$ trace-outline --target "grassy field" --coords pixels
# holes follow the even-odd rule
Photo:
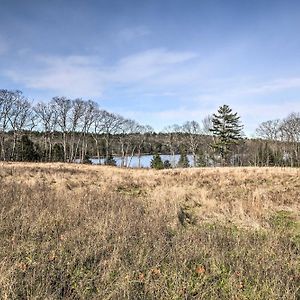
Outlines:
[[[300,169],[260,168],[232,168],[182,169],[155,171],[151,170],[129,170],[110,167],[57,164],[1,164],[0,170],[0,299],[237,299],[300,299]]]

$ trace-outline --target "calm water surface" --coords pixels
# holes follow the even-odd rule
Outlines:
[[[150,168],[151,161],[153,157],[153,155],[144,155],[140,157],[140,167],[144,168]],[[172,166],[176,166],[179,160],[180,156],[181,155],[174,155],[176,156],[168,155],[161,155],[162,162],[163,161],[169,160]],[[127,160],[127,167],[135,168],[139,168],[139,159],[137,156],[133,156],[131,159],[130,156]],[[93,158],[89,160],[91,160],[93,164],[104,164],[104,158],[100,159],[100,163],[98,159]],[[122,161],[121,157],[114,157],[115,161],[116,159],[117,166],[121,166]],[[188,159],[191,167],[192,165],[193,167],[193,157],[190,155],[188,155]]]

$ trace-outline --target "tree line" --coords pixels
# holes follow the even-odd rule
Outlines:
[[[200,121],[188,121],[180,125],[176,124],[165,127],[161,132],[156,133],[151,126],[142,125],[135,121],[105,110],[99,107],[97,103],[91,100],[71,99],[64,97],[55,97],[46,102],[41,101],[34,103],[24,96],[22,92],[1,89],[0,94],[0,160],[4,161],[79,162],[89,162],[90,157],[103,161],[107,164],[114,164],[114,156],[121,157],[121,166],[129,166],[133,156],[137,156],[140,160],[143,154],[167,154],[171,157],[170,166],[174,166],[175,155],[181,154],[183,162],[186,154],[193,156],[193,166],[232,165],[279,166],[300,166],[300,113],[293,113],[282,120],[272,120],[261,123],[257,129],[257,138],[249,139],[244,136],[239,116],[226,105],[221,106],[215,114],[206,117]]]

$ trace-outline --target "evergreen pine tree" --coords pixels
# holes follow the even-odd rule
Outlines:
[[[152,161],[151,159],[151,165],[150,163],[151,168],[158,169],[162,169],[164,168],[164,164],[159,154],[155,154],[153,157]]]
[[[64,159],[64,153],[63,146],[60,144],[56,144],[53,146],[52,155],[52,161],[55,162],[63,161]]]
[[[240,123],[240,118],[237,113],[233,113],[231,108],[227,104],[219,107],[217,114],[213,114],[212,123],[212,127],[210,130],[214,137],[214,142],[211,146],[220,154],[223,161],[226,161],[231,150],[231,146],[238,143],[238,141],[242,139],[242,130],[243,126]]]
[[[187,168],[191,165],[189,165],[189,161],[187,156],[187,152],[186,150],[182,150],[180,156],[177,166],[181,168]]]
[[[207,165],[207,159],[206,154],[201,148],[198,152],[197,156],[196,165],[196,166],[201,167],[206,167]]]
[[[29,138],[27,135],[23,135],[17,146],[17,156],[18,160],[23,161],[39,161],[40,159],[40,153],[36,150],[38,150],[34,143]]]

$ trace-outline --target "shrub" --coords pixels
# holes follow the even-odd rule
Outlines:
[[[167,169],[168,169],[172,168],[172,166],[169,160],[165,160],[163,163],[164,168]]]
[[[113,166],[117,166],[117,165],[116,161],[112,155],[110,155],[105,159],[104,164],[106,165]]]
[[[153,157],[153,159],[151,161],[151,168],[158,169],[162,169],[164,168],[164,164],[159,154],[155,154]]]
[[[177,166],[181,168],[187,168],[191,165],[189,165],[189,161],[188,159],[186,150],[185,150],[181,151],[180,157],[177,165]]]
[[[89,156],[87,155],[85,155],[83,160],[82,163],[85,164],[92,164],[92,162]]]
[[[17,145],[17,160],[22,161],[30,161],[28,162],[39,161],[40,159],[40,154],[38,150],[40,150],[38,148],[27,135],[23,135]]]

